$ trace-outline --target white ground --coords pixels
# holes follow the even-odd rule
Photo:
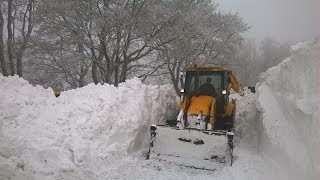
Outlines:
[[[315,40],[297,45],[292,48],[292,55],[278,66],[267,71],[262,77],[257,87],[258,93],[254,95],[246,90],[244,97],[234,94],[233,98],[237,99],[237,113],[235,145],[235,162],[233,166],[225,165],[219,168],[215,172],[192,169],[154,158],[145,161],[144,156],[149,136],[149,125],[153,123],[160,123],[175,116],[176,104],[173,89],[169,86],[151,86],[144,85],[137,79],[130,80],[122,84],[118,88],[108,85],[89,85],[85,87],[65,92],[58,98],[54,97],[51,89],[30,86],[25,80],[15,77],[4,77],[0,75],[0,179],[133,179],[224,179],[228,180],[239,179],[317,179],[320,175],[320,158],[318,154],[320,150],[319,93],[319,46],[319,42]]]

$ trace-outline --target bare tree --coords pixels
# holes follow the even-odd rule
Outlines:
[[[8,59],[10,70],[10,74],[13,75],[17,73],[22,78],[23,66],[23,54],[25,51],[29,42],[30,37],[34,26],[33,21],[33,15],[35,3],[34,0],[8,0],[0,2],[1,14],[1,20],[2,50],[0,50],[3,55],[0,55],[3,62],[2,68],[6,68],[5,57],[9,58]],[[3,27],[6,22],[7,27],[7,42],[6,46],[7,50],[7,56],[4,55],[3,32]],[[5,9],[7,13],[6,16],[6,21],[3,16],[3,9]],[[3,8],[5,5],[7,8]],[[19,31],[21,33],[15,33]]]
[[[8,35],[7,42],[8,55],[8,59],[10,66],[10,70],[12,77],[15,73],[15,65],[13,57],[13,38],[13,34],[12,25],[14,20],[13,19],[12,14],[13,4],[13,0],[8,0],[7,3],[8,3],[7,8],[7,31]]]
[[[48,35],[41,32],[50,32],[55,42],[58,42],[60,37],[71,40],[70,46],[81,46],[81,52],[92,61],[91,73],[94,83],[112,83],[116,85],[121,82],[125,81],[132,72],[132,69],[136,69],[141,59],[148,56],[164,45],[175,39],[175,37],[170,35],[167,31],[176,21],[175,14],[170,13],[167,15],[162,4],[157,1],[136,0],[104,1],[98,0],[84,1],[70,1],[62,4],[58,1],[47,1],[43,0],[38,12],[42,16],[40,20],[43,24],[39,28],[38,35],[45,37]],[[47,38],[43,38],[45,42]]]
[[[279,43],[273,38],[268,37],[261,41],[260,47],[260,51],[258,51],[258,46],[254,42],[254,40],[247,39],[236,49],[236,53],[233,54],[235,55],[229,59],[233,60],[227,66],[233,69],[238,75],[243,83],[248,86],[254,86],[258,80],[259,74],[263,72],[269,68],[275,66],[281,62],[282,60],[290,55],[289,43]]]
[[[28,3],[23,14],[22,19],[21,17],[22,22],[21,35],[21,41],[20,48],[19,46],[16,54],[17,62],[17,73],[21,78],[23,74],[23,64],[22,62],[23,54],[25,51],[30,40],[30,37],[33,30],[34,24],[33,20],[34,18],[34,0],[28,0]]]
[[[116,85],[133,76],[141,77],[143,81],[160,75],[170,78],[178,93],[179,90],[178,83],[180,73],[188,65],[195,60],[201,63],[212,64],[220,64],[227,60],[232,55],[242,38],[240,33],[245,31],[248,27],[237,14],[223,13],[217,12],[217,6],[209,0],[177,0],[173,1],[145,0],[72,0],[68,1],[52,0],[39,0],[34,16],[34,24],[39,24],[36,28],[35,35],[32,39],[32,56],[39,61],[37,66],[47,70],[51,73],[55,73],[61,77],[73,87],[83,86],[92,79],[93,83],[108,83]]]
[[[209,1],[195,1],[183,15],[179,18],[183,20],[182,21],[177,35],[178,38],[173,42],[168,44],[164,49],[160,51],[160,56],[166,63],[167,70],[170,75],[171,80],[178,95],[180,91],[179,82],[179,76],[180,72],[185,70],[185,68],[193,62],[196,62],[202,64],[208,64],[223,65],[223,63],[231,60],[229,59],[236,51],[236,47],[240,46],[242,40],[241,33],[248,29],[247,25],[242,21],[238,14],[229,14],[231,13],[224,14],[216,11],[216,6]],[[197,17],[193,15],[197,13]]]
[[[265,71],[267,69],[276,65],[280,63],[283,58],[288,57],[290,54],[290,47],[288,43],[279,43],[278,41],[271,37],[266,37],[261,43],[261,48],[260,46],[261,54],[261,60],[260,64],[261,72]]]
[[[236,73],[242,83],[247,86],[254,86],[258,79],[259,73],[260,75],[259,65],[258,61],[260,57],[259,56],[255,42],[251,39],[246,39],[242,42],[241,46],[239,46],[234,54],[234,56],[230,58],[231,60],[229,64],[227,66],[232,69],[233,69],[235,73]]]

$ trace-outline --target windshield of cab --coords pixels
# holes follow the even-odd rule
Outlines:
[[[223,72],[217,71],[219,72],[199,71],[188,71],[186,75],[185,87],[185,91],[188,96],[197,95],[195,94],[202,95],[218,96],[220,95],[223,88],[222,79],[223,81]]]

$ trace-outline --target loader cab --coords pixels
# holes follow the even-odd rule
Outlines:
[[[189,97],[201,95],[207,95],[212,96],[216,99],[216,103],[217,113],[219,114],[223,114],[224,112],[224,108],[226,103],[229,102],[229,94],[227,91],[228,81],[228,77],[227,72],[219,70],[207,68],[195,68],[191,69],[188,69],[186,73],[185,83],[184,90],[184,96]],[[210,87],[212,88],[207,88]]]
[[[215,96],[213,97],[220,95],[223,88],[223,73],[221,72],[205,72],[207,71],[199,72],[190,71],[192,72],[187,72],[186,79],[185,88],[185,92],[187,96],[191,96],[197,93],[199,93],[199,95],[206,95]],[[211,87],[213,88],[206,88],[208,87],[212,86]]]

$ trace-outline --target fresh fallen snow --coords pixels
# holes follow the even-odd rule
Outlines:
[[[39,86],[35,87],[29,85],[27,81],[17,77],[4,77],[0,75],[0,179],[124,179],[222,179],[226,180],[243,179],[261,180],[274,179],[317,179],[320,175],[320,159],[318,153],[320,149],[319,128],[319,74],[319,41],[312,41],[298,44],[292,47],[292,55],[282,62],[279,66],[269,69],[262,77],[257,87],[258,93],[253,95],[247,88],[243,97],[233,93],[231,97],[237,100],[235,143],[234,155],[235,161],[233,166],[226,164],[214,171],[199,170],[181,166],[152,156],[150,160],[145,160],[145,151],[148,144],[150,123],[161,123],[176,116],[177,105],[174,91],[171,86],[160,86],[144,85],[137,79],[128,80],[117,87],[110,85],[95,85],[91,84],[82,88],[63,92],[59,98],[55,98],[51,89],[45,89]],[[164,145],[165,142],[158,141],[158,145]]]

